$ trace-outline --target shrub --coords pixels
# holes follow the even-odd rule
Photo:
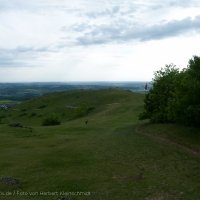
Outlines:
[[[37,108],[40,109],[42,109],[48,107],[45,105],[41,105]]]
[[[3,124],[3,119],[7,116],[3,115],[0,115],[0,124]]]
[[[42,125],[45,126],[51,126],[60,125],[61,123],[61,121],[60,121],[58,116],[54,113],[50,115],[43,120]]]
[[[25,112],[23,112],[19,114],[19,117],[22,117],[27,115],[27,113]]]
[[[166,67],[154,73],[155,77],[153,80],[153,86],[150,90],[146,95],[144,100],[144,104],[145,112],[141,114],[140,115],[140,119],[143,119],[148,118],[153,122],[162,122],[169,121],[168,116],[168,105],[172,98],[174,93],[176,80],[179,73],[178,69],[172,64],[170,65],[166,65]]]
[[[19,128],[23,128],[23,125],[19,122],[12,122],[14,123],[10,123],[9,126],[12,127]]]
[[[33,111],[30,115],[30,117],[33,117],[38,115],[34,112]]]

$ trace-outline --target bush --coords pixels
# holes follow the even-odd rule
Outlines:
[[[58,116],[54,113],[50,115],[43,120],[42,125],[45,126],[51,126],[60,125],[61,123],[61,121],[60,121]]]
[[[78,110],[77,108],[75,114],[74,118],[76,118],[83,117],[87,115],[95,109],[95,107],[88,107],[86,104],[82,104],[79,108],[78,106]]]
[[[37,108],[40,109],[42,109],[48,107],[45,105],[41,105]]]
[[[3,119],[7,116],[3,115],[0,115],[0,124],[3,124]]]
[[[140,115],[140,119],[143,119],[148,118],[153,122],[164,122],[169,120],[167,111],[168,109],[168,105],[172,98],[175,89],[175,85],[177,77],[179,72],[177,68],[172,64],[170,65],[166,65],[166,67],[154,73],[155,77],[153,80],[153,86],[150,90],[146,95],[144,101],[145,105],[145,112],[141,114]]]
[[[23,125],[19,122],[12,122],[14,123],[9,123],[9,126],[12,127],[19,128],[23,128]]]
[[[33,111],[30,115],[30,117],[34,117],[38,115],[34,112]]]
[[[190,105],[185,111],[186,124],[187,123],[189,125],[199,125],[200,115],[200,105],[196,105],[194,106]]]
[[[164,123],[169,122],[173,122],[195,126],[200,126],[200,57],[195,56],[189,60],[188,67],[180,71],[173,65],[168,65],[155,73],[155,76],[153,80],[153,86],[150,90],[146,95],[144,101],[144,113],[140,114],[139,119],[150,119],[151,122],[159,122]]]

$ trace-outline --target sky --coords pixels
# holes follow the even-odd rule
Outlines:
[[[0,0],[0,82],[50,82],[57,81],[61,82],[78,81],[148,81],[152,80],[154,72],[167,64],[173,63],[181,69],[187,67],[188,61],[194,55],[200,55],[200,0],[194,0],[95,0]]]

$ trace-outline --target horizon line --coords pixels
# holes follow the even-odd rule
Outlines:
[[[0,80],[0,84],[18,83],[28,83],[26,84],[33,83],[121,83],[136,82],[152,82],[149,80],[129,80],[127,81],[3,81],[1,82]]]

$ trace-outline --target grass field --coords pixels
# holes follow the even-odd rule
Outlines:
[[[54,93],[20,104],[8,111],[1,111],[0,138],[0,199],[13,200],[29,200],[33,199],[42,200],[56,200],[61,199],[82,200],[86,199],[91,200],[194,200],[200,200],[200,164],[199,153],[200,135],[198,129],[187,128],[174,125],[154,125],[138,121],[138,114],[143,110],[143,95],[127,91],[111,90],[100,90],[78,91],[66,93]],[[60,126],[41,126],[43,119],[52,113],[56,114],[62,122]],[[24,127],[12,127],[7,124],[16,123],[21,123]],[[6,176],[9,180],[5,181]]]
[[[0,100],[0,104],[5,104],[18,103],[17,101],[5,100]]]

